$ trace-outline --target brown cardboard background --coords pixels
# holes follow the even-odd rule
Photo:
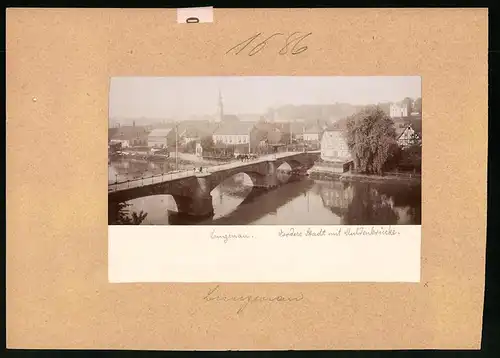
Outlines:
[[[487,9],[389,9],[215,10],[213,24],[177,24],[175,10],[65,9],[8,9],[7,22],[7,345],[14,348],[234,349],[359,349],[412,348],[479,348],[481,336],[485,246],[487,127]],[[422,75],[424,150],[423,167],[422,278],[421,284],[233,284],[220,286],[225,294],[296,295],[303,291],[305,298],[301,303],[276,305],[255,304],[237,316],[237,304],[205,303],[202,298],[213,284],[108,284],[107,279],[107,238],[106,161],[108,90],[110,76],[136,76],[205,75]],[[304,42],[310,49],[298,56],[278,56],[278,42],[254,56],[224,54],[229,48],[256,33],[291,32],[314,32]]]

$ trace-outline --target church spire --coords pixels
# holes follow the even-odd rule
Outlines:
[[[218,106],[217,121],[221,122],[223,119],[224,114],[223,107],[222,93],[221,92],[219,88]]]

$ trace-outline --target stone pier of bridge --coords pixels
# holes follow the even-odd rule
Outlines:
[[[208,174],[201,174],[197,175],[197,179],[198,185],[193,187],[193,190],[190,196],[182,196],[174,195],[178,210],[180,214],[199,217],[209,217],[213,216],[214,212],[211,190],[211,176]]]
[[[223,180],[215,175],[210,173],[204,173],[202,174],[197,174],[197,179],[198,185],[194,187],[190,196],[174,196],[177,204],[178,212],[185,215],[200,217],[208,217],[213,216],[214,212],[213,203],[211,192],[214,188],[220,184]],[[270,160],[260,166],[258,171],[245,173],[252,179],[252,190],[250,194],[253,197],[260,195],[265,192],[273,189],[280,185],[277,176],[276,164],[274,160]]]

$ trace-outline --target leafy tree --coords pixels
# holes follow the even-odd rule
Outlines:
[[[380,108],[375,106],[370,106],[347,118],[347,130],[345,134],[348,146],[354,159],[356,168],[363,173],[375,173],[381,175],[397,154],[398,148],[393,120]]]
[[[131,205],[120,201],[120,203],[110,203],[108,207],[108,221],[110,225],[140,225],[148,215],[141,210],[139,213],[135,212],[129,212],[128,207]]]
[[[282,137],[282,133],[278,130],[273,128],[267,134],[267,140],[269,144],[273,145],[277,144],[281,141]]]
[[[212,136],[206,136],[201,139],[201,145],[204,151],[213,151],[215,146]]]
[[[390,105],[392,104],[388,103],[379,103],[378,105],[388,116],[390,113]]]
[[[263,141],[267,140],[267,136],[268,132],[271,127],[271,125],[267,123],[266,122],[264,117],[261,117],[261,118],[253,128],[252,128],[250,136],[251,145],[252,151],[254,151],[258,148],[261,141]]]
[[[404,170],[411,170],[415,172],[421,172],[422,154],[422,148],[420,144],[413,144],[403,150],[401,156],[399,163],[399,167]]]

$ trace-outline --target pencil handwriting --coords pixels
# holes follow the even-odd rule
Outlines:
[[[252,236],[246,233],[234,233],[236,234],[230,233],[218,233],[215,229],[213,230],[212,230],[210,234],[210,238],[216,240],[221,240],[225,243],[232,239],[247,239],[252,238]]]
[[[239,308],[236,313],[241,314],[246,308],[250,303],[263,302],[277,303],[296,302],[302,301],[304,299],[304,295],[301,293],[295,297],[291,297],[279,295],[275,296],[255,296],[251,295],[233,296],[226,296],[219,293],[220,286],[218,285],[211,289],[210,289],[207,295],[202,298],[207,302],[215,301],[218,302],[241,302],[242,304]]]

